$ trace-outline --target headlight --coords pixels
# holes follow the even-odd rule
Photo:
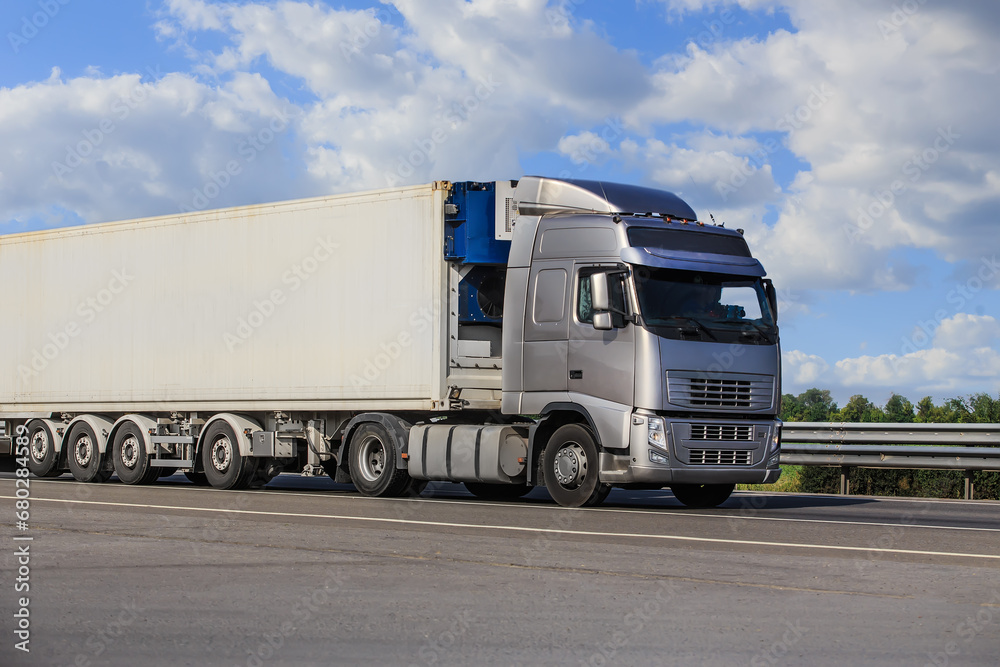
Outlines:
[[[780,444],[780,433],[782,422],[780,421],[776,421],[772,431],[771,444],[770,450],[772,453],[778,451]]]
[[[659,417],[648,417],[648,443],[652,446],[667,451],[667,444],[665,432],[665,427],[663,419]]]

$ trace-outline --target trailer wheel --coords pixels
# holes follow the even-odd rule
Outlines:
[[[202,449],[202,461],[206,478],[210,486],[221,489],[244,489],[248,487],[256,471],[258,459],[241,455],[237,437],[228,423],[218,420],[210,426],[204,438]]]
[[[544,480],[551,497],[560,505],[567,507],[595,506],[604,501],[611,487],[599,481],[599,456],[595,440],[587,428],[578,424],[568,424],[556,429],[543,452]]]
[[[30,472],[39,477],[55,477],[63,474],[58,468],[58,460],[56,455],[54,438],[47,425],[39,420],[33,420],[27,426],[29,437],[29,453],[28,468]]]
[[[716,507],[726,501],[735,489],[735,484],[675,484],[670,487],[676,499],[687,507],[698,508],[709,508]]]
[[[115,471],[121,481],[126,484],[149,484],[158,479],[161,470],[151,465],[151,458],[146,451],[141,430],[134,422],[125,422],[116,433],[113,445],[113,463]]]
[[[396,468],[396,452],[393,439],[383,426],[372,422],[360,424],[350,438],[349,463],[351,479],[358,491],[363,495],[379,497],[397,497],[405,493],[409,485],[410,479],[407,472]]]
[[[71,432],[66,444],[68,448],[67,455],[68,466],[76,481],[102,483],[108,480],[113,472],[104,468],[104,458],[98,448],[98,440],[91,426],[82,422],[76,425]]]
[[[518,499],[527,494],[531,489],[527,484],[497,484],[465,482],[464,485],[468,491],[477,497],[486,500],[493,500],[498,501]]]

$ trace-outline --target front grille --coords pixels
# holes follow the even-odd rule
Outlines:
[[[773,376],[731,373],[711,374],[680,371],[667,371],[667,380],[668,400],[671,404],[684,407],[698,409],[737,410],[763,410],[771,407],[774,384]]]
[[[693,465],[751,465],[752,461],[752,451],[724,450],[698,450],[692,449],[689,455],[689,463]]]
[[[735,425],[699,424],[691,424],[690,440],[733,441],[753,441],[753,426]]]

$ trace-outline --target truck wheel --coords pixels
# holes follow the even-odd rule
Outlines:
[[[121,481],[126,484],[150,484],[160,476],[161,469],[151,466],[151,458],[146,451],[141,431],[137,425],[132,422],[127,422],[121,426],[116,433],[113,445],[113,463],[115,471]]]
[[[501,501],[506,500],[514,500],[520,498],[528,493],[532,489],[526,484],[497,484],[465,482],[464,485],[469,492],[480,499]]]
[[[611,486],[599,482],[599,457],[595,440],[588,429],[578,424],[567,424],[556,430],[547,444],[543,454],[544,481],[551,497],[560,505],[568,507],[598,506],[606,497]]]
[[[670,487],[675,497],[685,506],[695,508],[709,508],[716,507],[726,501],[730,496],[735,488],[735,484],[675,484]]]
[[[220,420],[213,423],[206,433],[202,448],[202,458],[205,476],[210,486],[221,489],[246,489],[253,478],[257,467],[258,459],[241,455],[236,435],[228,423]]]
[[[67,454],[68,466],[75,479],[81,482],[90,482],[101,483],[110,478],[111,472],[103,468],[104,458],[98,448],[98,441],[96,435],[90,425],[81,422],[76,425],[71,432],[66,444],[68,448]]]
[[[55,441],[47,425],[43,421],[35,420],[28,424],[29,444],[29,453],[28,468],[30,472],[39,477],[55,477],[62,474],[57,465],[58,462],[55,449]]]
[[[183,474],[191,483],[197,486],[209,486],[206,474],[202,472],[185,471]]]
[[[363,495],[378,497],[397,497],[403,494],[409,486],[410,479],[407,472],[396,468],[396,452],[393,439],[383,426],[375,423],[363,423],[355,430],[351,438],[349,453],[349,463],[351,479],[358,491]]]

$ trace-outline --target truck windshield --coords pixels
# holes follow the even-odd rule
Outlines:
[[[671,338],[771,344],[776,340],[777,329],[765,295],[761,280],[756,278],[643,267],[636,267],[635,282],[643,325],[658,335]]]

